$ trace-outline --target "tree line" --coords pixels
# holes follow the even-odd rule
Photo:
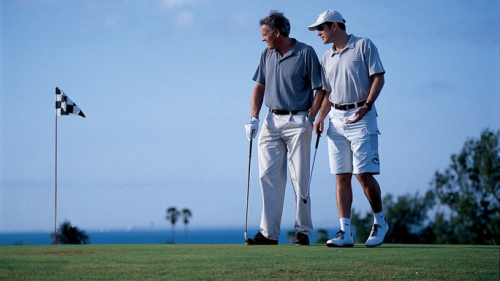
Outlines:
[[[500,241],[500,130],[496,132],[485,128],[478,139],[469,138],[459,153],[451,155],[451,164],[442,172],[436,171],[430,185],[430,189],[423,194],[416,193],[403,195],[396,198],[389,193],[383,198],[383,202],[386,218],[391,228],[386,237],[386,243],[421,243],[444,244],[468,244],[499,245]],[[355,230],[355,239],[362,242],[369,234],[369,230],[373,220],[371,213],[362,214],[353,210],[351,223]]]
[[[72,225],[69,221],[65,221],[59,225],[56,234],[56,244],[90,244],[90,238],[85,231],[80,229],[76,226]],[[166,242],[168,244],[175,244],[175,231],[174,227],[176,222],[181,218],[184,224],[184,243],[187,244],[188,240],[187,226],[191,217],[192,217],[192,213],[189,209],[185,208],[179,211],[174,207],[168,207],[167,212],[166,218],[172,225],[172,233],[171,240]],[[54,237],[54,233],[49,236],[53,241]]]

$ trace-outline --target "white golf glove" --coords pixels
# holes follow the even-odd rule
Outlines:
[[[255,138],[255,135],[256,137],[259,126],[259,119],[253,117],[245,124],[246,134],[249,141],[250,141],[252,137]],[[252,131],[253,131],[253,135],[252,136]]]

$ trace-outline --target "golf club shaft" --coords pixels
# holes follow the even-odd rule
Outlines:
[[[314,155],[313,160],[311,171],[308,185],[308,189],[305,197],[306,201],[305,201],[306,203],[309,195],[312,176],[314,168],[315,160],[318,147],[320,138],[321,137],[321,133],[320,131],[317,135],[317,137],[315,147],[315,151]]]
[[[251,161],[252,149],[253,135],[255,130],[252,130],[250,140],[249,155],[248,174],[247,186],[246,199],[246,208],[245,225],[244,238],[246,241],[247,237],[248,217],[248,209],[249,197],[250,179]]]

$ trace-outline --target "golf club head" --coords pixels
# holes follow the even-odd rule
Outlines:
[[[254,245],[255,243],[255,241],[251,238],[246,238],[245,241],[245,245]]]

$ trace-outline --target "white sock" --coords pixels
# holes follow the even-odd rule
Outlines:
[[[346,218],[340,218],[340,220],[341,230],[348,234],[351,234],[350,227],[350,219]]]
[[[374,213],[374,224],[385,225],[386,223],[384,216],[383,211],[382,211],[378,213]]]

